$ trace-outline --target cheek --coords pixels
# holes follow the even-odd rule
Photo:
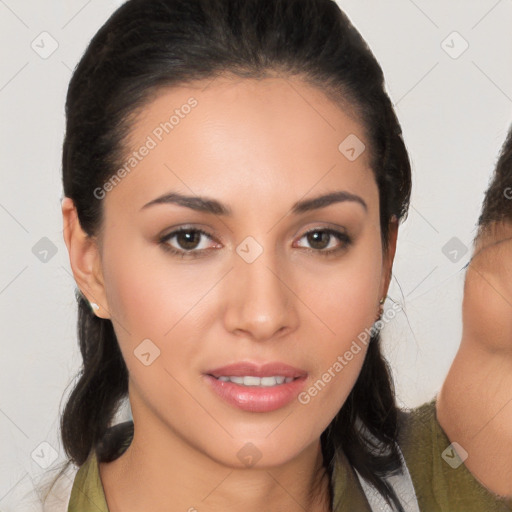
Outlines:
[[[112,245],[104,250],[109,259],[104,262],[104,276],[108,305],[114,322],[124,327],[126,331],[151,338],[161,339],[197,304],[198,300],[207,290],[213,278],[199,273],[194,265],[177,265],[166,258],[158,247],[153,248],[130,246],[129,250],[124,251],[122,244]]]
[[[181,390],[172,377],[182,381],[186,371],[196,374],[197,354],[204,351],[205,335],[216,317],[214,300],[217,295],[211,289],[224,273],[223,269],[207,265],[198,265],[172,260],[159,248],[137,247],[136,243],[131,243],[129,249],[119,240],[104,248],[109,260],[104,260],[104,279],[110,313],[119,345],[133,382],[150,403],[155,398],[150,396],[153,389],[160,389],[164,382],[169,391],[179,395]]]
[[[144,406],[153,407],[156,413],[166,408],[162,405],[172,396],[175,402],[183,392],[177,382],[182,382],[184,369],[193,370],[194,366],[194,354],[201,349],[201,317],[201,303],[197,303],[211,285],[212,277],[203,279],[189,267],[182,265],[178,270],[155,248],[153,255],[147,247],[138,249],[135,244],[124,248],[122,243],[113,243],[104,249],[109,258],[104,261],[104,278],[109,310],[121,351],[130,375],[130,385],[137,390],[136,395],[144,397]],[[155,390],[166,390],[159,398],[155,397]]]
[[[306,301],[330,329],[328,330],[337,342],[335,344],[339,349],[350,339],[354,338],[363,330],[373,324],[378,313],[379,290],[381,282],[381,254],[378,247],[366,251],[360,250],[355,252],[340,263],[333,267],[318,267],[314,273],[307,274],[302,278],[302,296],[306,297]]]
[[[381,253],[378,244],[369,244],[346,260],[336,268],[316,273],[315,277],[306,277],[304,282],[309,283],[306,297],[323,324],[314,319],[309,324],[309,338],[314,341],[308,345],[309,353],[314,369],[309,383],[303,394],[298,397],[300,403],[305,406],[307,411],[324,421],[324,429],[339,411],[353,387],[358,377],[366,355],[372,327],[378,314],[378,298],[381,275]]]

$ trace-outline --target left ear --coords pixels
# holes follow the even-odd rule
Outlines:
[[[385,297],[387,294],[392,275],[392,267],[395,255],[396,249],[398,230],[398,220],[394,214],[389,222],[388,231],[388,244],[387,249],[383,254],[383,270],[381,284],[380,297]]]

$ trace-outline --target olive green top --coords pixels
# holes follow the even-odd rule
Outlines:
[[[413,410],[405,416],[406,420],[402,422],[399,443],[412,479],[421,511],[431,512],[512,512],[512,499],[502,498],[492,493],[476,480],[463,463],[466,453],[451,443],[437,420],[434,400]]]
[[[512,512],[512,499],[506,500],[492,494],[472,476],[454,450],[450,446],[450,442],[437,421],[435,411],[435,399],[401,416],[400,445],[415,487],[421,512]],[[75,476],[67,512],[109,512],[100,478],[97,456],[94,449],[87,460],[79,469]],[[344,456],[337,464],[333,478],[334,512],[372,512],[356,475]],[[134,434],[130,433],[123,441],[123,449],[129,445]]]

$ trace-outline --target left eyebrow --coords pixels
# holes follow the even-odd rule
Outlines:
[[[232,216],[232,211],[228,206],[223,204],[216,200],[204,197],[196,196],[187,196],[177,193],[168,193],[153,200],[144,205],[141,210],[157,204],[175,204],[198,211],[217,215]],[[336,191],[310,199],[302,200],[295,203],[292,207],[292,213],[296,215],[326,207],[332,204],[349,201],[359,203],[367,212],[368,208],[366,202],[359,196],[346,191]]]
[[[368,209],[366,202],[359,196],[346,191],[338,191],[314,198],[296,202],[292,208],[292,214],[301,214],[313,210],[323,208],[335,203],[350,201],[358,203],[367,211]]]

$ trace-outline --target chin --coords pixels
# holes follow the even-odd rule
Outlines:
[[[279,467],[289,463],[300,456],[304,451],[314,443],[309,443],[301,444],[299,440],[293,434],[287,435],[287,440],[292,442],[285,443],[283,439],[277,437],[273,442],[267,437],[258,438],[250,437],[235,439],[231,440],[223,446],[221,452],[218,451],[219,445],[217,445],[215,451],[209,451],[209,456],[218,463],[223,465],[232,469],[248,469],[252,468],[261,469],[270,469]]]

